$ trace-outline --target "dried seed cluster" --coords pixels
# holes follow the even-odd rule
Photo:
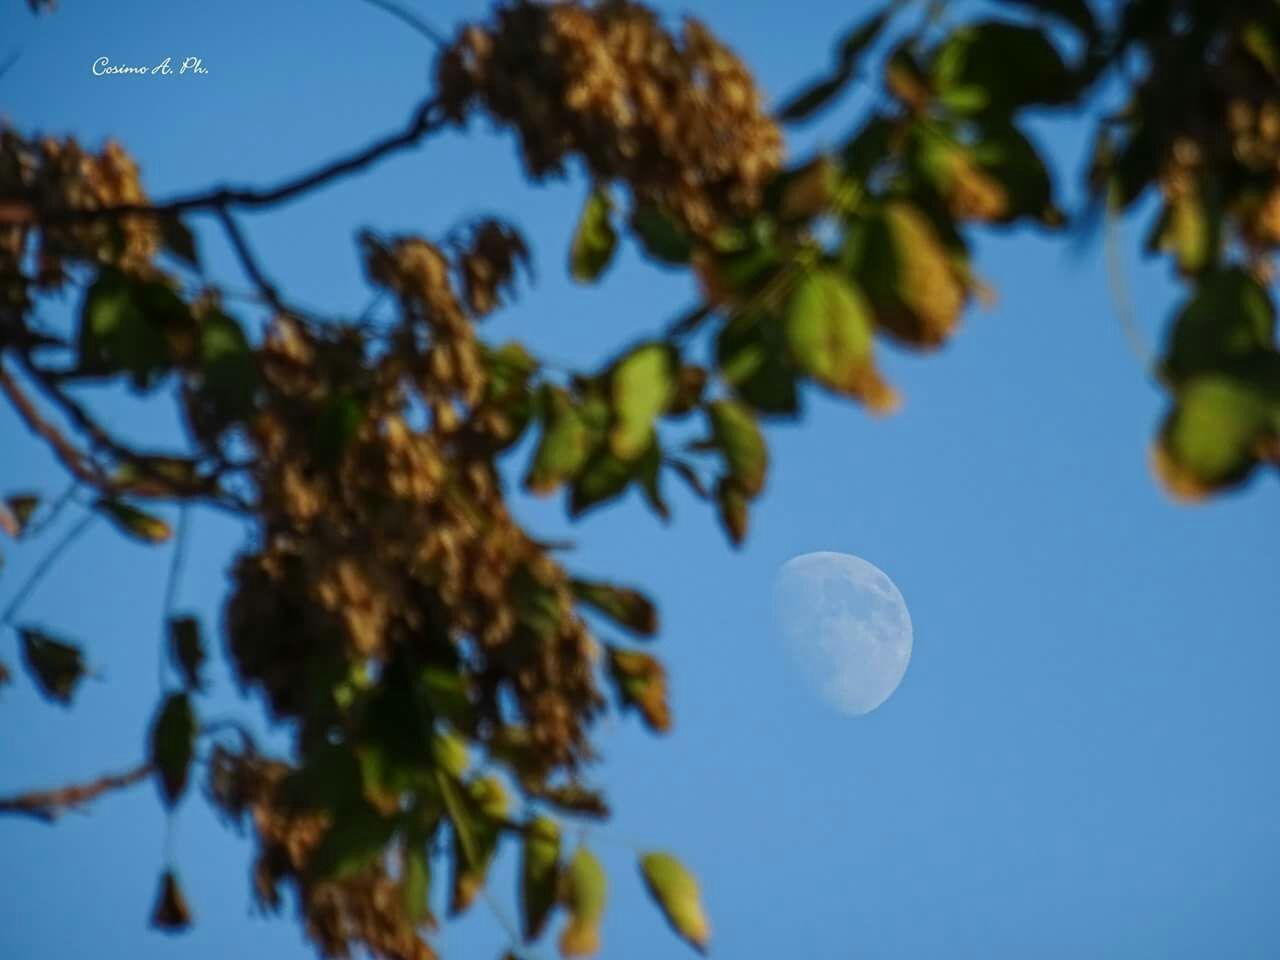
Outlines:
[[[248,813],[260,847],[253,866],[254,891],[261,906],[277,911],[281,904],[280,884],[293,883],[308,934],[325,956],[347,958],[360,946],[375,956],[400,960],[435,960],[436,955],[406,915],[398,881],[390,876],[381,857],[343,879],[317,879],[309,869],[314,854],[330,827],[330,818],[326,813],[293,809],[285,795],[284,784],[292,770],[285,764],[252,756],[236,755],[219,746],[210,761],[210,792],[215,804],[238,822]]]
[[[498,10],[491,25],[467,27],[438,61],[438,85],[445,112],[459,123],[478,107],[517,130],[529,175],[539,178],[559,173],[570,155],[581,156],[595,178],[629,183],[637,202],[655,203],[675,213],[692,233],[703,236],[759,204],[762,187],[780,167],[783,145],[779,129],[763,109],[762,98],[748,69],[699,22],[686,19],[679,40],[663,29],[656,14],[643,5],[622,0],[591,6],[574,2],[540,4],[519,0]]]
[[[0,132],[0,204],[55,210],[78,210],[147,202],[136,164],[120,145],[109,140],[100,153],[87,152],[73,138],[26,140],[9,128]],[[30,289],[49,290],[60,288],[66,280],[65,262],[69,260],[113,265],[132,273],[148,269],[160,246],[159,232],[152,218],[122,217],[116,219],[63,224],[39,229],[19,224],[0,225],[0,305],[25,309],[30,303]],[[24,261],[34,242],[35,276],[23,274]]]

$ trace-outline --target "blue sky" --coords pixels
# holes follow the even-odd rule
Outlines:
[[[671,488],[676,521],[664,529],[633,499],[569,526],[560,501],[515,500],[533,530],[578,541],[571,565],[643,586],[662,601],[661,650],[672,667],[676,732],[656,740],[628,719],[607,722],[599,781],[612,790],[617,818],[589,835],[614,880],[603,955],[618,960],[688,955],[645,902],[631,861],[638,846],[676,849],[701,877],[721,958],[1274,957],[1280,950],[1280,802],[1276,550],[1280,490],[1271,479],[1197,509],[1171,505],[1149,475],[1146,449],[1163,404],[1122,335],[1097,241],[1080,253],[1030,230],[983,237],[978,265],[1001,296],[992,310],[972,309],[961,334],[938,356],[884,351],[884,368],[906,397],[902,413],[882,420],[814,392],[801,424],[770,429],[774,467],[745,549],[731,552],[707,509]],[[156,198],[223,180],[267,184],[398,126],[426,88],[431,51],[419,36],[357,0],[77,3],[36,21],[10,0],[0,13],[0,56],[19,48],[22,58],[0,82],[0,108],[22,131],[73,132],[91,145],[112,134],[135,151]],[[692,300],[687,280],[645,264],[629,249],[600,289],[577,289],[565,278],[565,252],[585,187],[580,178],[534,188],[522,181],[511,141],[476,128],[387,161],[373,172],[242,224],[278,283],[301,303],[355,311],[367,300],[352,239],[359,226],[440,235],[469,213],[506,211],[534,241],[539,279],[514,308],[487,322],[490,337],[519,336],[558,360],[595,366],[621,344],[661,327]],[[221,827],[198,796],[183,805],[172,849],[199,924],[176,941],[146,928],[164,845],[162,805],[148,784],[52,827],[0,818],[0,955],[47,959],[312,955],[291,918],[260,918],[249,907],[247,840]],[[102,679],[87,683],[70,712],[40,701],[23,675],[0,695],[0,792],[60,784],[136,763],[154,704],[166,551],[130,545],[96,525],[26,606],[25,618],[81,639]],[[856,553],[886,570],[907,598],[916,631],[913,661],[900,690],[875,714],[852,720],[826,709],[789,667],[771,617],[769,588],[781,563],[811,549]],[[775,101],[825,65],[832,36],[860,12],[855,4],[715,0],[695,10],[748,59]],[[243,533],[228,519],[197,513],[179,602],[216,630],[226,566]],[[5,409],[0,416],[0,491],[62,487],[59,472]],[[1137,262],[1142,222],[1125,225],[1123,245],[1140,324],[1154,335],[1178,293],[1164,265]],[[445,958],[498,956],[506,938],[484,905],[439,937]],[[200,55],[211,73],[197,78],[93,78],[88,67],[99,55],[129,64]],[[1071,188],[1088,138],[1080,121],[1040,126]],[[123,397],[102,398],[121,426],[152,440],[173,434],[174,421]],[[481,0],[409,1],[442,30],[486,10]],[[198,225],[212,276],[247,288],[219,234]],[[833,117],[792,140],[797,152],[834,140],[855,114],[856,92]],[[0,603],[42,551],[6,546]],[[514,913],[510,857],[498,865],[490,889],[506,914]],[[209,714],[237,709],[232,683],[220,666]],[[0,635],[0,660],[18,666],[13,634]]]

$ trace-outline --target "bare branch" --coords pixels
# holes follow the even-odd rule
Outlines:
[[[291,313],[283,303],[275,286],[266,276],[254,257],[246,239],[229,210],[225,207],[219,207],[217,212],[242,267],[265,301],[278,313]]]
[[[446,118],[433,98],[420,106],[404,129],[377,141],[359,151],[268,189],[240,188],[226,186],[177,198],[161,204],[123,204],[87,209],[38,210],[32,205],[9,203],[0,206],[0,224],[28,224],[37,222],[44,225],[90,221],[128,216],[166,217],[193,211],[215,211],[232,207],[261,208],[280,204],[344,176],[357,172],[388,155],[416,144],[428,134],[443,127]]]
[[[145,779],[152,770],[151,763],[145,763],[123,773],[106,775],[84,784],[77,784],[46,791],[34,791],[12,797],[0,798],[0,814],[8,813],[28,816],[46,823],[52,823],[65,812],[80,808],[107,792],[129,787]]]
[[[0,388],[29,429],[43,439],[66,469],[78,479],[94,487],[101,487],[107,480],[79,449],[55,426],[44,418],[5,368],[0,363]]]
[[[400,20],[440,48],[446,48],[448,44],[444,36],[418,15],[397,4],[392,3],[387,0],[363,0],[368,4],[382,10]]]

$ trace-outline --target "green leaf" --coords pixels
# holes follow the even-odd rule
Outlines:
[[[586,463],[576,479],[571,492],[570,516],[577,517],[592,508],[615,499],[623,493],[635,475],[637,464],[619,459],[606,450],[601,450]]]
[[[500,780],[492,775],[475,779],[467,785],[463,806],[466,812],[460,810],[458,815],[467,817],[465,824],[454,821],[453,842],[454,878],[450,899],[450,915],[456,915],[466,910],[474,901],[484,887],[489,869],[497,850],[501,834],[500,820],[507,816],[510,800]]]
[[[570,253],[570,271],[572,278],[581,283],[591,283],[597,281],[613,258],[617,244],[617,235],[611,220],[612,203],[607,192],[602,188],[595,188],[587,198],[576,229]]]
[[[170,694],[162,704],[152,725],[150,739],[150,756],[166,806],[172,809],[186,789],[192,757],[194,753],[197,725],[188,694]]]
[[[94,507],[111,521],[123,533],[144,543],[155,544],[166,542],[173,534],[168,522],[121,501],[102,498],[95,502]]]
[[[1250,273],[1241,269],[1230,269],[1203,278],[1194,296],[1180,312],[1172,324],[1161,366],[1161,376],[1176,385],[1199,373],[1212,372],[1234,358],[1245,357],[1274,348],[1276,331],[1275,311],[1267,291]]]
[[[207,658],[200,634],[199,620],[192,616],[172,617],[168,622],[169,656],[181,672],[186,689],[190,691],[199,691],[202,687],[200,671]]]
[[[395,832],[399,818],[382,815],[369,806],[357,806],[341,813],[334,821],[308,862],[308,869],[316,879],[342,880],[357,873],[372,863],[383,853]]]
[[[783,324],[771,315],[756,312],[735,314],[721,329],[716,339],[716,359],[721,375],[734,389],[735,394],[761,413],[791,415],[800,412],[795,370],[789,364],[784,338]]]
[[[436,766],[456,778],[463,776],[470,764],[470,757],[466,741],[453,731],[443,730],[435,733],[431,742],[432,757]]]
[[[740,546],[744,541],[747,533],[749,518],[748,509],[749,497],[730,477],[721,477],[715,495],[720,520],[733,545]]]
[[[623,707],[637,710],[648,727],[654,732],[665,733],[671,729],[671,716],[667,693],[666,673],[661,663],[649,654],[607,646],[608,671]]]
[[[693,248],[691,240],[674,219],[659,209],[650,205],[641,205],[634,210],[631,219],[632,229],[640,240],[644,253],[661,263],[674,266],[684,266],[691,259]]]
[[[1003,215],[997,218],[1001,223],[1024,217],[1035,219],[1047,227],[1062,226],[1064,215],[1054,206],[1052,181],[1041,157],[1031,141],[1011,122],[995,121],[981,127],[981,138],[972,148],[973,160],[984,174],[999,184],[1005,194],[1006,202]]]
[[[609,618],[615,623],[643,636],[653,636],[658,630],[657,610],[649,599],[637,590],[605,583],[573,579],[570,585],[577,600]]]
[[[402,905],[406,917],[412,925],[416,926],[429,920],[431,915],[429,904],[430,886],[430,870],[424,842],[406,842],[402,850],[400,886]]]
[[[630,351],[612,367],[609,378],[609,388],[613,422],[608,436],[610,451],[622,460],[634,460],[651,445],[655,419],[666,409],[673,396],[675,385],[673,349],[668,345],[654,342],[641,345]]]
[[[754,498],[762,491],[768,467],[768,453],[762,433],[751,411],[742,404],[729,400],[717,400],[706,407],[712,438],[722,454],[730,474],[739,488],[749,497]]]
[[[45,696],[64,705],[69,705],[76,688],[88,670],[81,649],[34,628],[22,626],[19,630],[23,660]]]
[[[933,60],[931,72],[932,81],[942,103],[960,114],[1006,113],[1031,104],[1060,104],[1074,96],[1076,86],[1072,74],[1048,36],[1038,28],[997,21],[987,21],[958,27],[940,45]]]
[[[794,363],[816,381],[834,391],[853,396],[863,396],[872,373],[872,327],[870,311],[862,295],[837,274],[826,268],[806,273],[793,293],[787,307],[786,334],[789,353]],[[743,485],[747,492],[751,492],[749,485]]]
[[[259,380],[257,368],[253,353],[239,323],[225,313],[215,310],[203,316],[200,329],[200,357],[201,393],[211,401],[221,423],[229,423],[244,419],[252,413]]]
[[[563,957],[592,956],[600,950],[600,923],[607,901],[607,878],[599,860],[585,847],[579,847],[564,873],[562,880],[562,900],[569,914],[569,919],[559,939],[559,949]]]
[[[1256,465],[1261,446],[1274,443],[1280,435],[1280,355],[1272,353],[1264,358],[1267,362],[1233,374],[1212,373],[1192,378],[1177,390],[1174,409],[1162,428],[1155,456],[1156,472],[1171,494],[1184,499],[1195,500],[1242,482]]]
[[[640,870],[648,891],[675,932],[701,952],[706,952],[710,937],[709,923],[702,905],[697,881],[676,857],[666,852],[653,852],[641,855]]]
[[[171,288],[159,281],[136,281],[112,269],[103,269],[88,290],[81,311],[78,337],[80,365],[87,370],[120,371],[131,373],[135,387],[146,390],[171,363],[169,337],[191,327],[191,316],[188,308]]]
[[[534,494],[545,494],[553,491],[579,472],[590,451],[591,432],[567,392],[558,387],[546,386],[542,392],[542,435],[523,483]]]
[[[520,868],[520,883],[523,933],[526,940],[533,941],[540,936],[556,903],[561,839],[559,827],[556,822],[544,816],[538,816],[528,824],[525,831]]]
[[[329,398],[312,425],[311,452],[317,463],[326,468],[333,468],[339,464],[364,424],[366,416],[365,404],[355,393],[348,391]]]

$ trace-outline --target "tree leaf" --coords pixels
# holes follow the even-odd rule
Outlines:
[[[308,871],[318,879],[341,880],[352,876],[373,862],[385,850],[395,831],[399,819],[382,815],[371,807],[359,805],[343,811],[336,817],[307,864]]]
[[[328,398],[312,426],[310,452],[318,464],[326,468],[333,468],[339,464],[364,424],[366,417],[365,403],[355,392],[348,390]]]
[[[150,756],[166,806],[172,808],[180,798],[187,785],[191,761],[194,754],[197,725],[188,694],[170,694],[164,701],[153,722],[150,739]]]
[[[466,910],[484,888],[489,868],[496,853],[501,834],[497,821],[507,815],[509,808],[509,798],[500,780],[492,776],[476,778],[466,786],[464,807],[472,814],[461,827],[455,821],[453,835],[454,879],[450,899],[450,915],[456,915]],[[464,830],[468,840],[463,841]]]
[[[570,516],[577,517],[594,507],[615,499],[623,493],[635,475],[636,464],[622,460],[602,449],[586,463],[578,475],[572,489],[570,501]]]
[[[1074,96],[1076,86],[1071,72],[1046,34],[1037,28],[999,21],[985,21],[958,27],[940,45],[932,61],[931,79],[942,103],[957,113],[978,114],[989,112],[1006,113],[1031,104],[1060,104]]]
[[[416,926],[430,920],[431,914],[429,905],[430,885],[430,868],[423,842],[406,842],[402,850],[400,886],[402,904],[406,917],[410,923]]]
[[[207,658],[201,638],[199,622],[194,616],[171,617],[168,624],[169,654],[173,663],[179,668],[183,677],[185,687],[190,691],[198,691],[202,689],[200,671]]]
[[[600,951],[600,923],[607,901],[607,878],[599,861],[586,847],[580,846],[562,876],[562,901],[570,916],[559,940],[559,949],[563,957],[591,956]]]
[[[577,600],[609,618],[615,623],[643,636],[653,636],[658,630],[657,610],[651,601],[643,594],[637,590],[601,582],[572,579],[571,586]]]
[[[568,393],[559,387],[545,386],[542,395],[542,435],[524,482],[526,489],[538,495],[552,492],[576,474],[585,462],[590,449],[591,433]]]
[[[586,201],[575,232],[570,253],[570,271],[572,278],[581,283],[591,283],[597,281],[613,258],[617,244],[617,235],[611,221],[612,203],[606,190],[598,187],[591,192]]]
[[[171,933],[181,932],[192,926],[192,914],[175,873],[171,870],[166,870],[162,875],[151,919],[152,928]]]
[[[607,646],[609,674],[614,684],[623,707],[636,709],[651,730],[662,733],[669,731],[671,726],[671,717],[667,694],[666,671],[657,659],[644,653]]]
[[[768,450],[758,424],[748,407],[731,400],[716,400],[706,407],[712,438],[722,454],[729,472],[740,489],[750,498],[757,496],[763,489],[768,466]]]
[[[787,305],[786,334],[789,354],[796,365],[819,383],[836,392],[862,398],[875,410],[882,406],[884,394],[872,360],[872,333],[871,312],[862,294],[830,269],[817,269],[806,274],[795,289]],[[748,494],[753,493],[749,484],[742,484]]]
[[[219,310],[211,310],[201,318],[200,335],[200,356],[201,394],[212,403],[220,424],[227,424],[245,419],[252,413],[259,380],[255,358],[242,329],[237,321]]]
[[[645,204],[636,207],[631,218],[632,229],[640,240],[642,248],[647,255],[661,263],[674,266],[682,266],[688,263],[692,255],[693,247],[691,240],[674,219],[654,206]]]
[[[791,415],[797,414],[800,408],[796,382],[796,372],[789,364],[783,333],[783,324],[771,315],[756,312],[736,314],[721,328],[716,341],[717,364],[722,377],[733,386],[735,394],[761,413]]]
[[[12,494],[5,498],[0,507],[0,527],[11,537],[15,539],[21,537],[28,527],[31,518],[39,504],[40,499],[37,494]]]
[[[744,541],[747,533],[749,518],[748,507],[749,499],[746,493],[729,477],[720,477],[715,494],[720,520],[734,546],[740,546]]]
[[[520,868],[520,880],[523,933],[526,940],[533,941],[540,936],[557,901],[557,885],[561,842],[559,825],[546,816],[537,816],[526,825]]]
[[[648,891],[675,932],[701,952],[706,952],[710,937],[709,923],[702,905],[697,881],[676,857],[666,852],[653,852],[641,855],[640,870]]]
[[[1161,375],[1175,386],[1197,374],[1216,370],[1233,359],[1251,355],[1274,348],[1276,331],[1275,311],[1267,291],[1250,273],[1240,268],[1213,273],[1202,280],[1192,298],[1179,313],[1171,326],[1161,365]]]
[[[123,533],[132,538],[145,543],[154,544],[162,543],[170,539],[172,531],[167,522],[144,511],[118,500],[102,498],[95,502],[94,507],[108,518]]]
[[[671,401],[675,387],[673,352],[669,345],[654,342],[641,345],[630,351],[611,368],[609,386],[613,422],[608,436],[610,451],[622,460],[634,460],[650,446],[656,417],[665,410]]]
[[[81,649],[32,627],[21,627],[19,631],[23,660],[27,668],[33,675],[42,693],[47,697],[64,705],[69,705],[75,690],[88,670]]]
[[[162,245],[166,252],[193,268],[198,269],[200,265],[195,235],[179,216],[167,216],[159,219],[159,225]]]

